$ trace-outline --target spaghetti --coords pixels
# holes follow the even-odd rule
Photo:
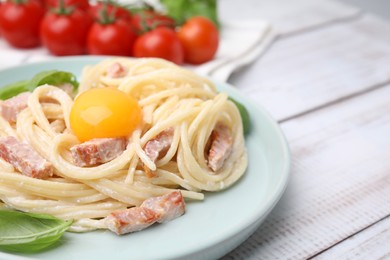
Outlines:
[[[173,190],[180,189],[185,199],[204,200],[203,191],[218,191],[229,187],[243,175],[247,166],[247,158],[240,114],[235,104],[230,101],[225,93],[218,93],[212,82],[178,66],[160,59],[127,59],[118,58],[105,60],[95,65],[84,67],[80,81],[79,94],[93,88],[114,87],[134,97],[142,110],[142,123],[128,138],[127,147],[120,155],[108,162],[90,167],[79,167],[73,163],[70,148],[80,142],[72,133],[69,120],[73,99],[60,88],[48,85],[44,85],[35,89],[28,99],[28,107],[19,113],[15,124],[8,122],[0,117],[0,136],[12,136],[31,145],[37,152],[54,166],[54,176],[46,179],[36,179],[21,174],[10,164],[0,159],[0,199],[6,206],[23,211],[50,214],[60,218],[74,220],[71,230],[80,232],[107,227],[100,220],[115,210],[138,206],[147,198],[165,194]],[[210,137],[218,124],[222,124],[230,130],[232,141],[231,151],[220,169],[213,171],[207,163],[205,152],[210,145]],[[173,129],[173,134],[169,149],[154,162],[145,152],[144,145],[167,129]],[[118,63],[126,69],[126,75],[119,77],[111,77],[107,72],[112,65]],[[145,168],[153,172],[153,177],[147,176]]]

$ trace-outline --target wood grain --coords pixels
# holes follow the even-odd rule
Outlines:
[[[388,82],[390,81],[390,24],[372,16],[367,15],[355,21],[331,26],[303,34],[298,35],[277,41],[261,59],[233,76],[229,81],[257,102],[264,105],[276,119],[283,120],[312,109],[326,105],[336,100],[344,98]]]
[[[390,214],[390,84],[384,88],[339,103],[284,123],[282,127],[290,145],[293,160],[291,178],[284,196],[271,214],[259,229],[239,248],[226,256],[226,260],[240,257],[262,259],[304,259],[318,254]]]
[[[344,4],[340,2],[329,0],[325,1],[307,0],[296,0],[292,1],[278,0],[248,0],[244,1],[232,0],[219,1],[219,15],[221,19],[235,19],[239,20],[248,19],[260,19],[269,21],[280,34],[288,34],[295,33],[336,21],[345,19],[356,16],[361,11],[353,6]]]
[[[389,245],[390,239],[390,216],[380,222],[353,236],[315,258],[319,260],[324,259],[336,259],[336,258],[361,260],[368,259],[390,259]]]

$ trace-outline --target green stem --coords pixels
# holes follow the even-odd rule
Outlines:
[[[64,0],[59,0],[59,11],[61,14],[65,13],[65,4]]]
[[[18,5],[23,4],[24,4],[28,1],[26,0],[14,0],[13,2]]]
[[[104,1],[103,3],[103,7],[100,12],[99,19],[100,24],[101,24],[105,25],[110,24],[115,22],[115,14],[116,10],[114,9],[113,8],[113,12],[109,13],[108,10],[108,5],[110,1]]]
[[[66,6],[65,1],[66,0],[58,0],[59,6],[58,4],[58,8],[55,9],[55,13],[59,15],[68,15],[72,13],[74,9],[74,7],[72,6]]]

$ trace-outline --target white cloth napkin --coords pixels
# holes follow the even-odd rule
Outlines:
[[[220,44],[216,55],[213,60],[197,66],[185,65],[187,67],[203,75],[208,76],[218,81],[227,81],[228,77],[237,69],[252,62],[262,54],[275,37],[275,33],[268,22],[260,20],[247,20],[243,21],[221,21]],[[0,69],[22,64],[27,63],[49,60],[56,58],[49,54],[47,50],[43,48],[38,48],[26,50],[13,48],[7,44],[4,40],[0,38]]]

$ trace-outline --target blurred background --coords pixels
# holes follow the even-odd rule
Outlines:
[[[378,15],[382,17],[390,20],[390,1],[388,0],[340,0],[345,3],[357,6],[368,12],[370,12]]]

